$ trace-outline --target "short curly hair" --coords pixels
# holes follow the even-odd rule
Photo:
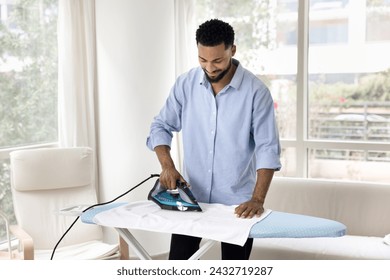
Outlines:
[[[235,33],[231,25],[218,19],[212,19],[207,21],[200,25],[196,32],[196,43],[205,46],[216,46],[224,42],[226,48],[233,46],[234,42],[234,37]]]

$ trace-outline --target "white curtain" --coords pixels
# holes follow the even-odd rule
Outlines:
[[[174,23],[175,21],[175,71],[176,77],[185,72],[196,65],[196,58],[195,23],[194,18],[196,0],[174,0],[175,16]],[[176,133],[174,140],[172,143],[172,153],[174,158],[178,158],[176,164],[179,171],[183,173],[182,167],[183,155],[181,133]]]
[[[92,148],[94,152],[95,185],[98,190],[98,176],[96,126],[95,122],[96,118],[95,110],[97,102],[96,98],[97,94],[97,82],[95,24],[95,0],[59,0],[58,33],[59,78],[58,79],[58,113],[59,147],[71,147],[84,146]]]
[[[195,10],[196,0],[175,0],[174,4],[175,6],[175,66],[176,76],[177,76],[187,71],[192,67],[197,66],[196,46],[195,35],[196,28],[195,23]]]
[[[63,147],[86,146],[91,147],[96,152],[95,108],[97,89],[96,72],[95,13],[95,0],[59,0],[58,36],[59,50],[59,89],[58,107],[59,121],[59,145]]]

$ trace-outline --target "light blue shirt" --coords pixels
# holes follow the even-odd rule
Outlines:
[[[203,70],[199,67],[192,69],[177,79],[164,106],[151,124],[150,134],[147,140],[147,146],[152,150],[159,145],[166,145],[170,146],[174,132],[182,131],[184,157],[183,168],[183,176],[192,188],[192,192],[199,202],[218,203],[229,205],[237,205],[251,198],[256,182],[256,170],[264,168],[277,170],[281,169],[280,158],[280,146],[277,127],[274,112],[274,104],[268,88],[254,74],[243,68],[238,61],[234,60],[237,67],[236,71],[230,83],[220,92],[215,97],[211,85],[206,79]]]

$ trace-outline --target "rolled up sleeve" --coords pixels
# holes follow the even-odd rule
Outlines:
[[[171,146],[173,136],[173,132],[177,132],[181,130],[181,104],[179,101],[177,96],[180,94],[178,85],[175,84],[170,93],[163,107],[158,115],[154,119],[151,125],[150,130],[149,136],[147,137],[146,144],[149,149],[153,151],[156,146],[163,145]]]
[[[253,111],[253,122],[252,126],[255,145],[256,166],[256,170],[265,168],[268,169],[281,170],[280,155],[281,151],[278,130],[276,121],[272,96],[267,88],[256,94]]]

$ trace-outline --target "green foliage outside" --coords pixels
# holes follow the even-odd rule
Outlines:
[[[1,66],[6,67],[8,71],[0,72],[0,96],[1,100],[0,107],[0,147],[14,146],[41,142],[56,141],[57,137],[57,100],[56,96],[57,90],[57,17],[56,13],[57,1],[53,0],[40,1],[22,0],[15,3],[16,7],[12,8],[7,21],[0,24],[0,60]]]
[[[362,76],[353,84],[338,83],[334,84],[313,83],[310,88],[309,118],[309,136],[315,138],[365,141],[386,142],[390,141],[390,69],[382,72],[367,74]]]
[[[9,2],[8,8],[8,18],[0,22],[0,148],[4,148],[25,145],[57,141],[57,75],[58,71],[57,60],[57,0],[18,0]],[[0,209],[11,216],[9,218],[12,224],[14,220],[9,182],[9,161],[0,161]],[[0,222],[0,241],[5,239],[4,228]]]
[[[345,107],[350,106],[355,103],[371,102],[375,102],[379,103],[384,102],[390,102],[390,68],[388,70],[376,73],[366,74],[359,78],[357,82],[352,84],[342,83],[327,84],[320,82],[313,82],[310,86],[310,98],[318,105],[324,105],[335,106],[339,104],[341,99]]]

